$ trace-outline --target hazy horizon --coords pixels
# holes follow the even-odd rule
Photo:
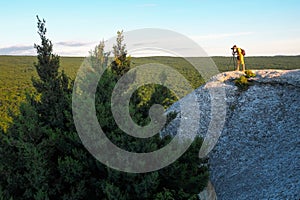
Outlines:
[[[257,56],[247,56],[246,58],[264,57],[299,57],[300,55],[261,55]],[[182,57],[170,56],[166,55],[166,56],[155,55],[145,56],[132,56],[129,54],[132,58],[139,58],[156,57],[169,57],[180,58]],[[0,56],[4,56],[27,57],[35,57],[38,55],[12,55],[0,54]],[[73,56],[67,55],[63,56],[58,54],[58,56],[66,58],[85,58],[88,56]],[[233,56],[221,56],[215,55],[217,56],[212,55],[214,56],[206,56],[209,57],[221,57],[230,58]],[[201,57],[196,57],[191,56],[187,58],[199,58]]]

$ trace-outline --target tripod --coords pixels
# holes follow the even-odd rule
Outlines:
[[[227,70],[229,70],[229,68],[232,64],[233,65],[233,69],[234,71],[237,65],[237,58],[235,57],[235,53],[232,53],[232,56],[228,65],[227,66]]]

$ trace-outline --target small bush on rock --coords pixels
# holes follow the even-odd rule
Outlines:
[[[247,70],[245,71],[246,77],[247,78],[255,77],[257,75],[255,73],[250,70]]]
[[[249,83],[247,77],[246,79],[246,75],[245,77],[244,75],[234,80],[235,85],[240,89],[243,90],[243,91],[248,89],[249,87]]]

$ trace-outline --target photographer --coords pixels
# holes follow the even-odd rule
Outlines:
[[[237,66],[236,71],[239,71],[240,64],[242,64],[243,69],[243,73],[245,71],[245,67],[244,56],[245,55],[244,50],[240,48],[235,45],[230,49],[232,49],[232,53],[233,55],[237,54]]]

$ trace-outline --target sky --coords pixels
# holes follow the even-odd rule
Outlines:
[[[54,46],[54,52],[62,56],[87,56],[89,51],[102,40],[108,40],[114,36],[119,29],[125,32],[148,28],[154,28],[170,30],[186,36],[195,42],[210,56],[231,56],[231,47],[235,44],[246,50],[247,56],[300,55],[300,0],[250,0],[246,1],[224,0],[150,0],[146,1],[140,0],[114,0],[110,1],[94,0],[60,0],[43,1],[37,0],[0,0],[0,55],[36,55],[33,45],[40,42],[37,32],[37,22],[36,15],[46,20],[47,36],[52,42]]]

